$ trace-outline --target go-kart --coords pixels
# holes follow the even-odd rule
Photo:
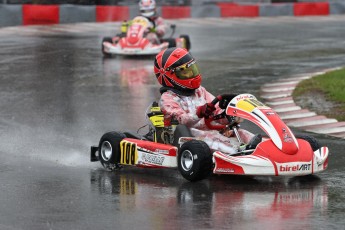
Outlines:
[[[113,37],[104,37],[102,41],[102,52],[105,57],[109,57],[117,55],[156,55],[161,51],[167,48],[174,47],[186,48],[188,51],[191,47],[190,39],[188,35],[181,35],[177,38],[173,38],[175,31],[176,25],[172,24],[170,27],[172,31],[171,35],[167,38],[162,38],[154,42],[146,37],[149,32],[155,32],[154,26],[152,22],[145,17],[138,16],[129,22],[123,22],[121,28],[121,33],[120,33]]]
[[[217,130],[232,129],[234,134],[239,142],[237,153],[233,155],[218,151],[211,151],[207,144],[200,138],[192,136],[190,130],[184,125],[176,125],[164,126],[163,115],[157,104],[153,105],[148,116],[150,120],[149,132],[144,135],[132,132],[109,132],[104,134],[99,141],[99,146],[91,146],[91,161],[99,161],[106,169],[113,170],[129,165],[148,168],[177,168],[183,177],[190,181],[197,181],[205,178],[212,173],[217,174],[247,175],[256,176],[300,176],[313,174],[323,171],[327,168],[329,151],[327,147],[321,147],[318,141],[311,136],[303,135],[295,136],[289,128],[281,119],[277,113],[259,101],[252,94],[228,95],[224,94],[216,97],[211,103],[214,105],[218,104],[222,112],[204,119],[207,126],[211,129]],[[240,126],[236,117],[248,120],[262,129],[267,135],[256,145],[249,148],[247,144],[242,142],[238,130]],[[226,119],[227,124],[219,123],[220,119]]]

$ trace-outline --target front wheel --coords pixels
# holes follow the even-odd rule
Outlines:
[[[298,139],[302,139],[307,141],[307,143],[308,141],[313,151],[315,151],[319,149],[320,148],[320,144],[319,143],[314,137],[306,135],[302,135],[298,134],[300,135],[296,135],[294,136]]]
[[[206,143],[202,141],[196,140],[192,140],[183,144],[179,151],[178,158],[178,167],[179,171],[184,178],[190,181],[196,181],[204,179],[211,174],[213,165],[212,160],[212,156],[211,151]]]
[[[161,40],[162,43],[165,42],[169,43],[168,44],[168,48],[175,47],[176,47],[176,40],[173,38],[165,38]]]
[[[120,143],[123,138],[125,138],[125,135],[121,133],[113,132],[108,132],[103,135],[100,140],[99,145],[99,159],[104,168],[105,168],[111,171],[117,168],[118,166],[120,155]]]
[[[109,58],[112,56],[111,54],[106,52],[105,49],[104,45],[103,44],[105,42],[113,43],[112,38],[110,37],[105,37],[104,39],[103,37],[102,43],[102,50],[101,48],[104,57]]]
[[[180,37],[183,41],[183,48],[187,49],[189,51],[191,48],[191,44],[190,39],[188,35],[180,35]]]

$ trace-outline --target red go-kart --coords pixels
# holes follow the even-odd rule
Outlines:
[[[177,38],[172,38],[175,31],[176,25],[171,25],[172,33],[169,38],[163,38],[158,40],[154,42],[146,37],[149,31],[154,32],[154,28],[153,23],[146,18],[141,16],[137,16],[132,20],[128,23],[124,22],[123,28],[121,33],[113,37],[104,37],[102,41],[102,52],[105,57],[109,57],[117,55],[133,56],[146,55],[155,55],[166,48],[175,47],[186,48],[184,49],[190,50],[191,46],[190,40],[188,35],[181,35]]]
[[[183,177],[191,182],[207,178],[211,173],[220,174],[262,176],[300,176],[313,174],[323,171],[327,168],[329,151],[327,147],[321,147],[318,141],[311,136],[303,135],[294,135],[287,125],[283,122],[277,113],[259,101],[252,94],[241,94],[236,96],[222,95],[217,96],[212,102],[215,106],[218,102],[220,107],[223,111],[204,120],[209,128],[217,130],[232,129],[236,135],[229,138],[236,138],[240,144],[237,153],[232,155],[218,151],[211,151],[207,144],[200,138],[192,136],[186,126],[181,125],[165,127],[159,107],[153,106],[148,114],[151,126],[149,133],[145,135],[128,132],[109,132],[104,134],[100,140],[99,145],[91,147],[91,161],[100,161],[105,168],[113,170],[127,166],[133,166],[149,168],[177,168]],[[250,121],[258,126],[267,134],[262,141],[252,148],[248,148],[242,141],[237,132],[239,125],[234,117],[239,117]],[[221,125],[214,121],[225,118],[230,122],[226,125]]]

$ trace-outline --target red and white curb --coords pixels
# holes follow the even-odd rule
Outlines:
[[[330,69],[319,72],[302,75],[280,80],[274,83],[270,83],[264,84],[261,88],[261,96],[265,101],[266,104],[276,111],[289,127],[295,127],[306,131],[328,135],[345,139],[345,122],[339,122],[335,119],[319,115],[314,112],[302,108],[296,105],[292,97],[292,93],[294,89],[300,81],[310,78],[317,75],[323,74],[330,71],[338,69],[339,68]]]

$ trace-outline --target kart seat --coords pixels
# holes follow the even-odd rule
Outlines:
[[[193,137],[193,136],[190,130],[186,125],[178,124],[176,127],[174,132],[173,143],[174,146],[179,147],[179,146],[178,142],[180,137]]]

